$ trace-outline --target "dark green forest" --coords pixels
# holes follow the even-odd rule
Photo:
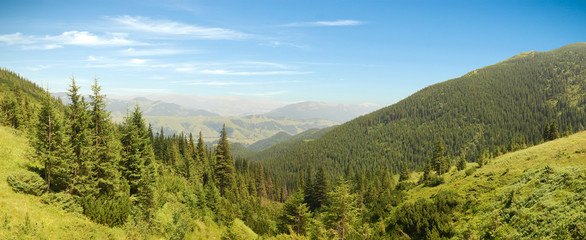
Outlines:
[[[397,103],[341,125],[314,141],[296,144],[286,148],[275,146],[272,151],[266,151],[257,157],[251,157],[290,184],[295,183],[298,174],[309,166],[323,166],[333,179],[341,174],[347,167],[359,171],[389,167],[395,175],[403,168],[423,170],[430,160],[436,143],[441,139],[445,145],[446,151],[451,157],[466,156],[466,161],[473,162],[484,154],[495,156],[517,149],[521,146],[531,146],[544,141],[543,132],[547,124],[555,122],[560,133],[571,133],[582,130],[586,124],[586,43],[577,43],[547,52],[529,52],[520,54],[502,62],[470,72],[461,77],[429,86]]]

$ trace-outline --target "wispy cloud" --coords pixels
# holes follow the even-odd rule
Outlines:
[[[101,36],[85,31],[68,31],[58,35],[47,35],[40,37],[41,36],[24,35],[19,33],[0,35],[0,42],[11,45],[23,45],[22,48],[26,50],[48,50],[60,48],[64,45],[91,46],[121,46],[146,45],[146,44],[127,39],[127,34],[123,33],[108,33]]]
[[[38,66],[29,67],[27,68],[31,71],[38,71],[46,69],[51,68],[51,65],[36,65]]]
[[[282,26],[291,27],[325,27],[346,26],[355,26],[364,24],[364,22],[356,20],[337,20],[333,21],[325,21],[305,22],[300,22],[290,23]]]
[[[222,75],[244,76],[255,76],[276,75],[295,75],[306,74],[310,74],[311,72],[289,71],[253,71],[255,72],[249,71],[239,71],[219,70],[202,70],[199,72],[203,74]]]
[[[166,49],[141,49],[130,48],[120,51],[121,54],[127,56],[136,56],[134,57],[143,56],[151,56],[170,55],[174,55],[190,53],[194,52],[190,50]]]
[[[108,18],[133,30],[147,32],[171,35],[184,35],[201,39],[225,39],[229,40],[246,38],[251,35],[234,30],[215,27],[204,27],[166,20],[155,20],[145,17],[134,17],[126,15],[124,16],[112,17]]]

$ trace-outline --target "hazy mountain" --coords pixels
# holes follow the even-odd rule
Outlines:
[[[145,116],[162,116],[183,117],[206,116],[218,116],[218,114],[204,110],[184,107],[177,104],[160,101],[153,101],[143,97],[139,97],[129,100],[114,99],[108,98],[107,101],[107,110],[111,111],[112,118],[125,117],[127,109],[132,110],[137,103],[138,105]]]
[[[312,102],[308,101],[299,103],[292,104],[276,109],[264,114],[265,116],[281,118],[296,119],[325,119],[342,123],[353,119],[357,117],[379,109],[381,106],[373,103],[351,104],[331,104],[319,102]]]
[[[340,174],[347,165],[352,169],[373,169],[388,166],[397,171],[406,165],[413,169],[421,169],[431,157],[434,148],[439,140],[443,140],[447,152],[454,157],[465,153],[469,160],[474,161],[479,152],[486,151],[496,155],[523,144],[532,145],[542,142],[545,125],[556,122],[560,132],[582,130],[586,123],[586,43],[578,43],[547,52],[530,52],[520,54],[502,62],[470,72],[461,77],[429,86],[397,103],[343,124],[316,140],[301,144],[267,160],[262,161],[266,168],[281,176],[288,176],[290,181],[295,181],[296,172],[307,167],[323,166],[333,175]]]
[[[180,132],[197,134],[201,131],[206,142],[216,141],[219,136],[219,132],[225,123],[229,141],[242,143],[248,145],[258,141],[272,136],[280,132],[284,132],[291,135],[295,135],[310,129],[318,128],[319,129],[336,125],[338,123],[327,120],[303,120],[275,119],[260,115],[255,116],[239,117],[211,116],[179,117],[161,116],[145,116],[146,121],[152,124],[154,130],[158,131],[162,127],[165,134],[180,133]]]
[[[174,94],[176,95],[150,95],[140,96],[153,101],[161,101],[169,103],[173,103],[187,108],[196,109],[200,109],[218,114],[222,116],[241,116],[262,114],[281,107],[291,104],[291,102],[276,101],[274,100],[262,98],[243,98],[235,97],[213,96],[198,96]],[[109,98],[115,99],[128,100],[135,98],[136,96],[109,95]]]

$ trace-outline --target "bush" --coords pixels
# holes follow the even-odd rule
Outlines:
[[[248,239],[258,239],[258,235],[251,230],[248,226],[246,226],[242,220],[235,218],[230,227],[227,230],[222,237],[223,240],[229,240]]]
[[[469,176],[473,174],[476,170],[476,169],[477,168],[473,167],[468,169],[465,171],[466,176]]]
[[[426,181],[425,182],[425,186],[430,187],[434,187],[444,183],[444,179],[443,177],[436,174],[434,174]]]
[[[130,201],[128,196],[112,197],[102,196],[96,199],[97,198],[89,197],[85,197],[82,201],[83,208],[84,210],[84,214],[94,221],[101,224],[107,225],[111,227],[121,225],[125,223],[128,217],[131,208]]]
[[[10,175],[7,177],[7,181],[8,185],[12,187],[15,192],[20,192],[37,196],[39,196],[43,193],[46,188],[45,182],[40,176],[35,173],[28,171],[21,171]]]
[[[79,197],[64,193],[50,193],[48,194],[44,194],[41,198],[41,202],[52,205],[56,206],[68,212],[83,214],[83,209],[79,202]]]

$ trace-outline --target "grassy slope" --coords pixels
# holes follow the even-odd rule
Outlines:
[[[427,187],[419,186],[410,190],[408,202],[414,202],[422,198],[429,198],[440,191],[445,190],[457,192],[461,203],[454,222],[458,238],[486,238],[485,232],[491,232],[493,237],[516,239],[521,238],[544,237],[538,233],[545,232],[550,237],[559,238],[559,233],[573,227],[586,235],[586,130],[579,133],[498,157],[490,160],[488,164],[468,176],[462,171],[458,172],[454,171],[444,175],[446,183],[435,187]],[[476,167],[477,163],[469,163],[468,168]],[[413,174],[411,181],[416,181],[417,174]]]
[[[145,237],[141,230],[132,226],[127,226],[111,228],[92,222],[84,216],[66,212],[57,207],[40,203],[40,197],[14,192],[6,181],[7,176],[19,171],[23,171],[32,164],[38,164],[29,160],[32,151],[26,138],[20,135],[20,132],[8,127],[0,126],[0,239],[133,239],[137,239]],[[188,232],[186,238],[191,239],[220,239],[225,229],[210,220],[193,220],[194,227],[192,232]],[[168,213],[161,209],[157,214],[163,216],[158,221],[162,226],[172,221],[172,213]],[[170,234],[164,231],[154,236],[147,236],[154,239],[163,238],[159,235],[166,236]]]
[[[92,222],[83,216],[74,215],[52,206],[46,205],[40,202],[39,197],[20,193],[15,193],[6,182],[6,177],[15,172],[24,170],[29,163],[28,156],[30,151],[27,138],[15,135],[19,133],[8,127],[0,127],[0,162],[0,239],[83,239],[94,238],[98,239],[113,238],[125,238],[126,235],[122,229],[116,228],[112,229]],[[27,215],[29,220],[27,225]]]

